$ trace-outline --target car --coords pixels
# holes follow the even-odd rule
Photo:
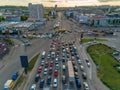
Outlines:
[[[76,54],[76,58],[77,60],[80,59],[78,54],[77,56]]]
[[[51,81],[51,77],[49,75],[47,78],[47,85],[50,85]]]
[[[32,84],[31,88],[29,89],[32,90],[36,90],[36,84]]]
[[[55,69],[59,70],[58,69],[60,68],[59,64],[56,64]]]
[[[72,64],[75,65],[77,63],[73,60],[72,59]]]
[[[80,65],[80,70],[83,71],[84,71],[84,66]]]
[[[57,77],[58,75],[58,70],[55,70],[54,72],[54,76]]]
[[[44,71],[44,75],[47,75],[47,68],[45,68]]]
[[[84,71],[82,74],[82,78],[85,79],[87,79],[87,75]]]
[[[87,59],[84,60],[88,63],[90,61]]]
[[[76,85],[79,89],[81,87],[81,83],[80,79],[76,79]]]
[[[89,86],[88,86],[87,82],[83,82],[83,84],[84,90],[89,90]]]
[[[53,67],[54,66],[54,62],[52,60],[50,63],[50,67]]]
[[[90,67],[90,63],[88,61],[87,66]]]
[[[42,88],[43,88],[44,84],[44,79],[41,79],[40,82],[39,87]]]
[[[49,70],[49,75],[53,74],[52,73],[52,67],[50,67]]]
[[[35,78],[35,82],[38,82],[40,78],[40,75],[38,74],[36,74]]]
[[[74,72],[75,78],[75,79],[79,79],[79,77],[78,72]]]
[[[78,71],[78,70],[77,66],[72,67],[74,68],[74,71]]]
[[[47,62],[45,62],[45,67],[48,67],[49,65],[49,63]]]
[[[57,87],[58,86],[57,79],[54,79],[53,83],[53,87]]]
[[[82,63],[82,62],[79,58],[78,60],[78,64],[81,65]]]
[[[64,74],[62,77],[62,83],[65,84],[66,82],[66,78]]]
[[[62,67],[62,68],[64,72],[66,68],[64,64]]]
[[[40,73],[42,72],[42,66],[39,67],[37,72]]]
[[[60,62],[56,61],[55,60],[55,64],[58,64]]]
[[[65,58],[63,56],[62,61],[63,62],[65,62]]]

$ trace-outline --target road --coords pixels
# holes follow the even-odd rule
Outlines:
[[[32,45],[25,48],[24,43],[18,40],[14,39],[15,43],[15,45],[11,51],[10,54],[3,58],[4,59],[0,61],[0,88],[2,89],[4,86],[4,82],[5,84],[6,80],[11,79],[11,75],[15,72],[19,71],[23,68],[21,68],[20,60],[20,56],[23,55],[27,55],[29,60],[37,53],[41,51],[42,51],[42,50],[47,48],[51,40],[49,39],[38,39],[32,40],[30,41]],[[48,28],[51,28],[51,25],[54,23],[49,23],[51,22],[47,23],[48,25],[49,26],[44,28],[44,32],[48,32]]]

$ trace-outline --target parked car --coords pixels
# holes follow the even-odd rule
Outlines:
[[[57,78],[58,74],[58,70],[55,70],[54,72],[54,76],[56,76]]]
[[[44,79],[40,80],[40,82],[39,87],[42,88],[43,88],[44,84]]]
[[[54,63],[52,60],[50,63],[50,67],[53,67]]]
[[[45,62],[45,66],[46,68],[50,65],[49,64],[48,62]]]
[[[58,86],[57,79],[54,79],[53,83],[53,87],[57,87]]]
[[[75,78],[75,79],[79,79],[79,77],[78,72],[74,72]]]
[[[35,78],[35,82],[38,82],[40,78],[40,75],[38,74],[36,74]]]

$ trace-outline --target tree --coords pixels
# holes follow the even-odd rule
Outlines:
[[[5,21],[5,18],[4,17],[0,17],[0,22],[3,21]]]
[[[29,18],[27,16],[21,16],[21,21],[25,21]]]

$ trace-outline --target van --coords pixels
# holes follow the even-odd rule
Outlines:
[[[58,83],[57,85],[57,79],[54,79],[53,86],[53,87],[57,87]]]
[[[79,89],[81,86],[81,82],[78,78],[76,81],[76,85]]]

